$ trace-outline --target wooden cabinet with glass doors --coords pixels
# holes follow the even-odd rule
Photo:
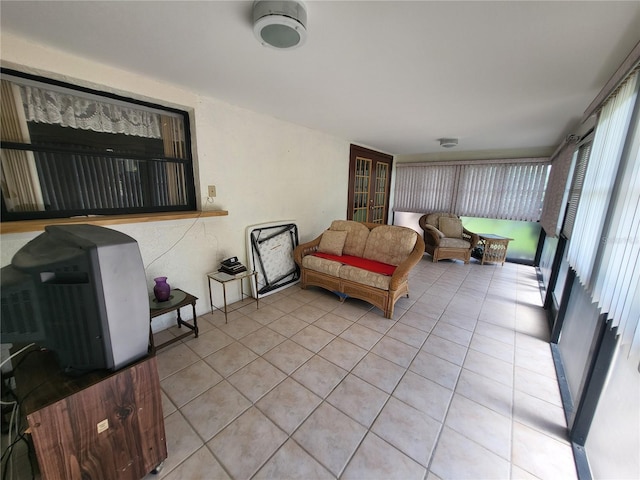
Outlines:
[[[383,224],[387,223],[392,160],[392,156],[354,145],[351,145],[349,176],[349,189],[347,219],[356,221]]]

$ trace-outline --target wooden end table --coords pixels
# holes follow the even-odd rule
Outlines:
[[[153,294],[149,295],[150,313],[150,323],[153,318],[173,311],[177,311],[177,325],[179,329],[183,326],[190,330],[155,347],[158,350],[182,339],[192,334],[192,332],[197,339],[198,333],[197,319],[195,305],[198,298],[180,289],[172,289],[169,300],[162,302],[158,302]],[[180,308],[191,304],[193,312],[193,325],[181,319]],[[150,347],[154,347],[153,335],[150,327]]]
[[[479,242],[483,247],[483,253],[480,258],[476,257],[481,261],[482,266],[485,262],[500,263],[503,265],[506,259],[508,245],[510,241],[514,240],[514,239],[493,234],[478,234]]]

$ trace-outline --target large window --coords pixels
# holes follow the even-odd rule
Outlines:
[[[67,217],[83,215],[106,215],[196,210],[195,195],[187,113],[150,104],[3,70],[1,86],[1,178],[2,221]]]
[[[534,222],[539,220],[550,169],[549,158],[541,159],[516,159],[506,160],[409,164],[397,164],[395,203],[394,210],[412,212],[448,212],[463,216]]]

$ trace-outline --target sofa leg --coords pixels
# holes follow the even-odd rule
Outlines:
[[[393,303],[384,311],[385,318],[390,319],[392,319],[394,310],[394,305]]]

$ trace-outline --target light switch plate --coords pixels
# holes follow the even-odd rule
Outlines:
[[[216,187],[213,185],[209,185],[208,188],[208,196],[211,197],[216,197]]]

